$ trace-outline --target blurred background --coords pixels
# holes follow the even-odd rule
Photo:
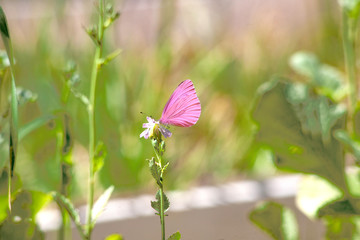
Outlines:
[[[165,103],[178,84],[185,79],[192,79],[202,105],[202,114],[197,124],[190,128],[170,128],[174,135],[166,141],[167,146],[166,157],[170,164],[166,178],[166,190],[186,190],[192,187],[224,184],[228,182],[249,179],[259,180],[282,174],[273,167],[271,150],[254,142],[257,126],[251,119],[251,112],[256,99],[256,89],[275,75],[296,78],[287,65],[289,56],[297,50],[307,50],[315,53],[323,62],[337,66],[343,58],[339,28],[339,10],[336,1],[318,0],[289,1],[285,0],[124,0],[114,2],[114,9],[121,11],[121,16],[105,34],[105,54],[119,48],[123,50],[121,55],[103,69],[98,82],[96,108],[97,139],[104,142],[108,152],[104,166],[97,176],[96,191],[97,196],[110,185],[115,185],[114,197],[127,197],[155,193],[156,188],[145,160],[154,156],[150,141],[138,138],[147,114],[159,119]],[[62,75],[70,61],[76,64],[79,75],[78,91],[88,95],[94,46],[84,29],[96,22],[96,3],[86,0],[51,0],[45,1],[1,0],[0,3],[7,15],[16,59],[16,75],[17,85],[37,95],[36,100],[19,107],[19,125],[22,126],[41,116],[55,115],[62,111],[68,112],[73,147],[72,154],[73,161],[71,195],[76,204],[85,204],[87,191],[88,155],[88,117],[84,105],[71,94],[66,105],[61,100],[61,93],[64,83]],[[19,157],[16,168],[25,188],[47,192],[60,189],[60,163],[57,159],[56,121],[50,121],[45,125],[26,136],[19,145]]]

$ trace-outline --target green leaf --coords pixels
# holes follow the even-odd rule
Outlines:
[[[271,89],[263,94],[253,113],[254,120],[259,124],[259,130],[256,137],[257,141],[266,145],[272,148],[276,156],[275,163],[278,168],[299,172],[314,174],[318,175],[332,182],[341,189],[346,189],[346,185],[344,173],[344,161],[342,153],[342,145],[330,134],[335,130],[343,126],[343,122],[342,118],[336,121],[339,115],[335,112],[336,107],[325,104],[327,114],[322,115],[324,110],[320,110],[321,100],[314,98],[309,98],[305,96],[306,102],[302,104],[296,104],[290,93],[292,88],[291,84],[280,82]],[[332,116],[332,119],[327,119],[328,123],[321,121],[325,116]]]
[[[109,55],[102,59],[99,59],[98,65],[101,67],[107,64],[113,60],[118,56],[120,55],[122,51],[121,49],[118,49],[113,52],[109,54]]]
[[[53,119],[55,118],[52,116],[42,116],[44,117],[40,117],[30,122],[23,126],[19,129],[19,141],[20,141],[26,136],[33,131],[49,122],[52,118]]]
[[[8,182],[9,175],[8,171],[5,167],[1,172],[0,177],[0,224],[5,220],[8,215],[8,199]],[[15,173],[14,175],[11,182],[11,189],[12,193],[11,195],[12,199],[10,200],[14,200],[18,193],[20,193],[20,190],[22,186],[22,183],[19,176]]]
[[[347,199],[339,199],[332,202],[326,205],[319,209],[317,214],[319,218],[321,218],[325,216],[355,216],[360,214],[359,208],[360,206],[360,199],[354,199],[352,198],[351,200]]]
[[[151,201],[151,207],[158,213],[160,213],[160,190],[158,190],[155,197],[156,199],[156,201]]]
[[[343,193],[339,189],[322,178],[318,177],[315,175],[302,176],[302,178],[299,184],[298,191],[296,198],[296,204],[300,211],[301,211],[308,217],[313,219],[317,217],[317,213],[319,209],[328,203],[337,199],[341,197]]]
[[[0,30],[1,36],[3,40],[10,63],[11,68],[13,68],[14,63],[13,52],[10,36],[7,23],[6,16],[1,6],[0,7]]]
[[[112,193],[114,190],[114,186],[110,186],[110,187],[105,190],[105,191],[99,198],[95,203],[92,210],[92,224],[94,227],[97,219],[104,210],[110,198]]]
[[[356,225],[352,218],[346,217],[328,217],[326,220],[326,239],[358,239]]]
[[[160,213],[160,206],[161,200],[160,195],[161,191],[159,190],[158,190],[155,197],[156,199],[156,201],[151,201],[151,207],[159,213]],[[164,192],[163,194],[163,203],[164,201],[163,208],[165,213],[169,208],[170,206],[170,202],[168,198],[165,194]]]
[[[67,198],[61,194],[56,192],[52,192],[51,194],[53,198],[57,203],[60,206],[65,209],[68,213],[71,219],[72,219],[80,234],[82,234],[82,237],[85,238],[84,230],[80,221],[80,217],[78,212],[73,205],[70,199]]]
[[[180,240],[181,239],[181,235],[180,232],[177,232],[173,234],[167,239],[170,240]]]
[[[18,128],[17,130],[18,124],[18,112],[17,107],[18,107],[16,91],[15,83],[14,79],[12,79],[11,86],[11,98],[10,125],[10,143],[9,150],[10,162],[11,170],[10,168],[12,178],[14,170],[17,154],[18,134]]]
[[[12,45],[8,28],[8,26],[5,14],[1,6],[0,7],[0,29],[2,40],[3,40],[10,63],[11,79],[11,90],[10,95],[11,93],[10,110],[10,143],[9,147],[10,165],[10,169],[11,175],[12,177],[16,160],[17,148],[18,134],[17,136],[18,115],[17,106],[18,108],[16,89],[14,75],[14,62]]]
[[[357,19],[359,17],[360,7],[360,0],[338,0],[339,4],[347,13],[351,18]]]
[[[1,239],[23,239],[27,240],[34,239],[43,239],[42,235],[36,225],[35,218],[36,220],[36,215],[40,209],[50,202],[51,198],[49,194],[33,191],[22,191],[18,193],[18,194],[12,204],[12,210],[7,219],[2,223],[2,227],[0,229],[0,233]]]
[[[104,164],[104,161],[106,157],[107,153],[106,147],[103,142],[98,142],[98,143],[95,149],[94,162],[94,173],[100,171]]]
[[[149,160],[149,168],[153,177],[156,181],[157,185],[159,186],[163,185],[161,183],[160,177],[161,175],[161,171],[160,167],[159,167],[154,159],[155,158],[153,158]]]
[[[112,234],[108,236],[104,239],[107,240],[122,240],[125,239],[121,236],[123,235],[118,234]]]
[[[1,75],[0,73],[0,126],[2,125],[1,121],[2,119],[6,119],[9,115],[9,108],[10,104],[9,103],[9,99],[11,88],[11,83],[10,72],[9,68],[8,68],[3,71],[0,71]]]
[[[349,148],[355,157],[358,165],[359,163],[360,165],[360,140],[359,140],[354,137],[350,137],[348,133],[344,130],[339,130],[335,131],[334,135],[336,138],[338,140],[343,143],[343,144]]]
[[[279,240],[292,240],[299,239],[297,222],[295,217],[293,213],[287,208],[286,208],[280,204],[273,202],[266,202],[257,207],[251,212],[249,217],[252,222],[266,232],[273,238]]]
[[[164,212],[165,212],[169,209],[170,205],[170,202],[168,198],[165,193],[163,193],[164,203]]]
[[[320,63],[316,56],[314,54],[307,52],[297,52],[291,56],[289,63],[293,70],[299,74],[309,78],[311,84],[316,87],[323,95],[327,96],[336,101],[341,100],[347,93],[347,86],[344,84],[345,82],[343,74],[340,71],[333,67],[325,64]]]

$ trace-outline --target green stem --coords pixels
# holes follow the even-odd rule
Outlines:
[[[343,10],[342,15],[342,20],[343,26],[342,28],[343,44],[345,59],[345,63],[346,71],[348,76],[348,80],[350,87],[350,92],[348,100],[349,104],[348,119],[347,127],[351,134],[352,134],[354,130],[353,121],[353,115],[355,111],[357,99],[357,94],[358,88],[356,78],[356,71],[355,50],[355,46],[356,26],[356,22],[347,15],[346,10]]]
[[[12,180],[11,173],[11,163],[9,160],[9,166],[8,181],[8,204],[9,210],[11,213],[11,178]]]
[[[160,191],[160,216],[161,228],[162,236],[162,240],[165,240],[165,224],[164,207],[164,197],[163,184],[161,184]]]
[[[162,240],[165,240],[165,216],[164,203],[164,199],[163,180],[163,174],[162,155],[158,152],[156,148],[154,146],[154,150],[158,161],[159,166],[161,170],[160,179],[160,184],[159,188],[160,194],[160,220],[161,226]]]
[[[60,127],[57,131],[56,135],[57,139],[57,145],[56,150],[57,148],[57,155],[56,153],[57,158],[57,162],[60,162],[61,170],[61,176],[63,176],[63,172],[61,155],[62,149],[63,137],[63,133],[61,130],[61,128]],[[67,216],[67,213],[65,208],[59,205],[61,211],[62,219],[62,224],[60,227],[58,234],[58,238],[59,240],[63,240],[65,239],[66,223],[65,217]],[[60,192],[66,197],[63,192],[64,187],[63,184],[64,183],[62,180],[61,185],[61,190]]]
[[[89,127],[89,179],[88,183],[89,187],[88,194],[87,220],[86,227],[86,233],[87,239],[91,239],[91,233],[93,228],[92,223],[92,210],[94,202],[94,185],[95,181],[94,164],[95,138],[95,111],[96,89],[96,85],[99,72],[100,68],[98,64],[102,56],[103,39],[104,27],[103,21],[104,7],[104,0],[99,0],[99,11],[98,34],[98,43],[96,46],[95,54],[92,69],[90,91],[90,103],[88,107]]]

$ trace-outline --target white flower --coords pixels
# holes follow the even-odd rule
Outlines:
[[[159,132],[166,138],[170,137],[172,134],[168,129],[159,123],[159,121],[156,121],[150,117],[146,117],[148,122],[143,124],[143,128],[147,128],[140,134],[140,138],[143,137],[146,139],[154,137],[158,134],[159,134]]]

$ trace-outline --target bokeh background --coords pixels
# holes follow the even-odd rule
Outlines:
[[[324,62],[341,68],[343,56],[341,45],[339,11],[336,1],[320,0],[316,1],[308,0],[289,1],[285,0],[124,0],[114,2],[114,8],[121,12],[121,16],[105,34],[105,52],[109,53],[115,49],[122,48],[122,54],[102,70],[98,83],[96,107],[97,139],[104,142],[108,152],[105,163],[97,178],[96,191],[97,196],[109,185],[115,185],[115,196],[132,196],[142,193],[154,193],[155,186],[145,160],[154,155],[150,141],[139,139],[145,117],[141,112],[158,119],[167,100],[178,84],[187,78],[193,81],[202,105],[202,114],[197,124],[190,128],[172,128],[173,136],[167,140],[166,157],[170,164],[166,178],[166,188],[170,190],[183,190],[194,186],[211,185],[244,179],[262,179],[281,173],[273,168],[271,150],[254,142],[256,125],[251,118],[252,107],[256,101],[256,89],[274,76],[283,76],[297,79],[288,66],[288,57],[297,50],[307,50],[315,53]],[[19,126],[23,125],[41,116],[54,115],[63,110],[68,112],[74,146],[72,158],[74,162],[71,195],[77,204],[85,203],[87,188],[88,158],[88,117],[84,105],[70,94],[69,102],[64,106],[61,101],[61,93],[63,85],[62,72],[71,61],[77,65],[80,81],[77,86],[77,90],[88,96],[94,45],[83,29],[96,22],[96,7],[93,0],[49,0],[45,1],[1,0],[0,3],[7,15],[15,52],[17,85],[37,95],[37,100],[19,107]],[[56,160],[56,121],[49,121],[46,125],[26,136],[19,145],[19,159],[15,166],[25,188],[47,192],[60,189],[60,162]],[[6,161],[1,160],[2,167]]]

